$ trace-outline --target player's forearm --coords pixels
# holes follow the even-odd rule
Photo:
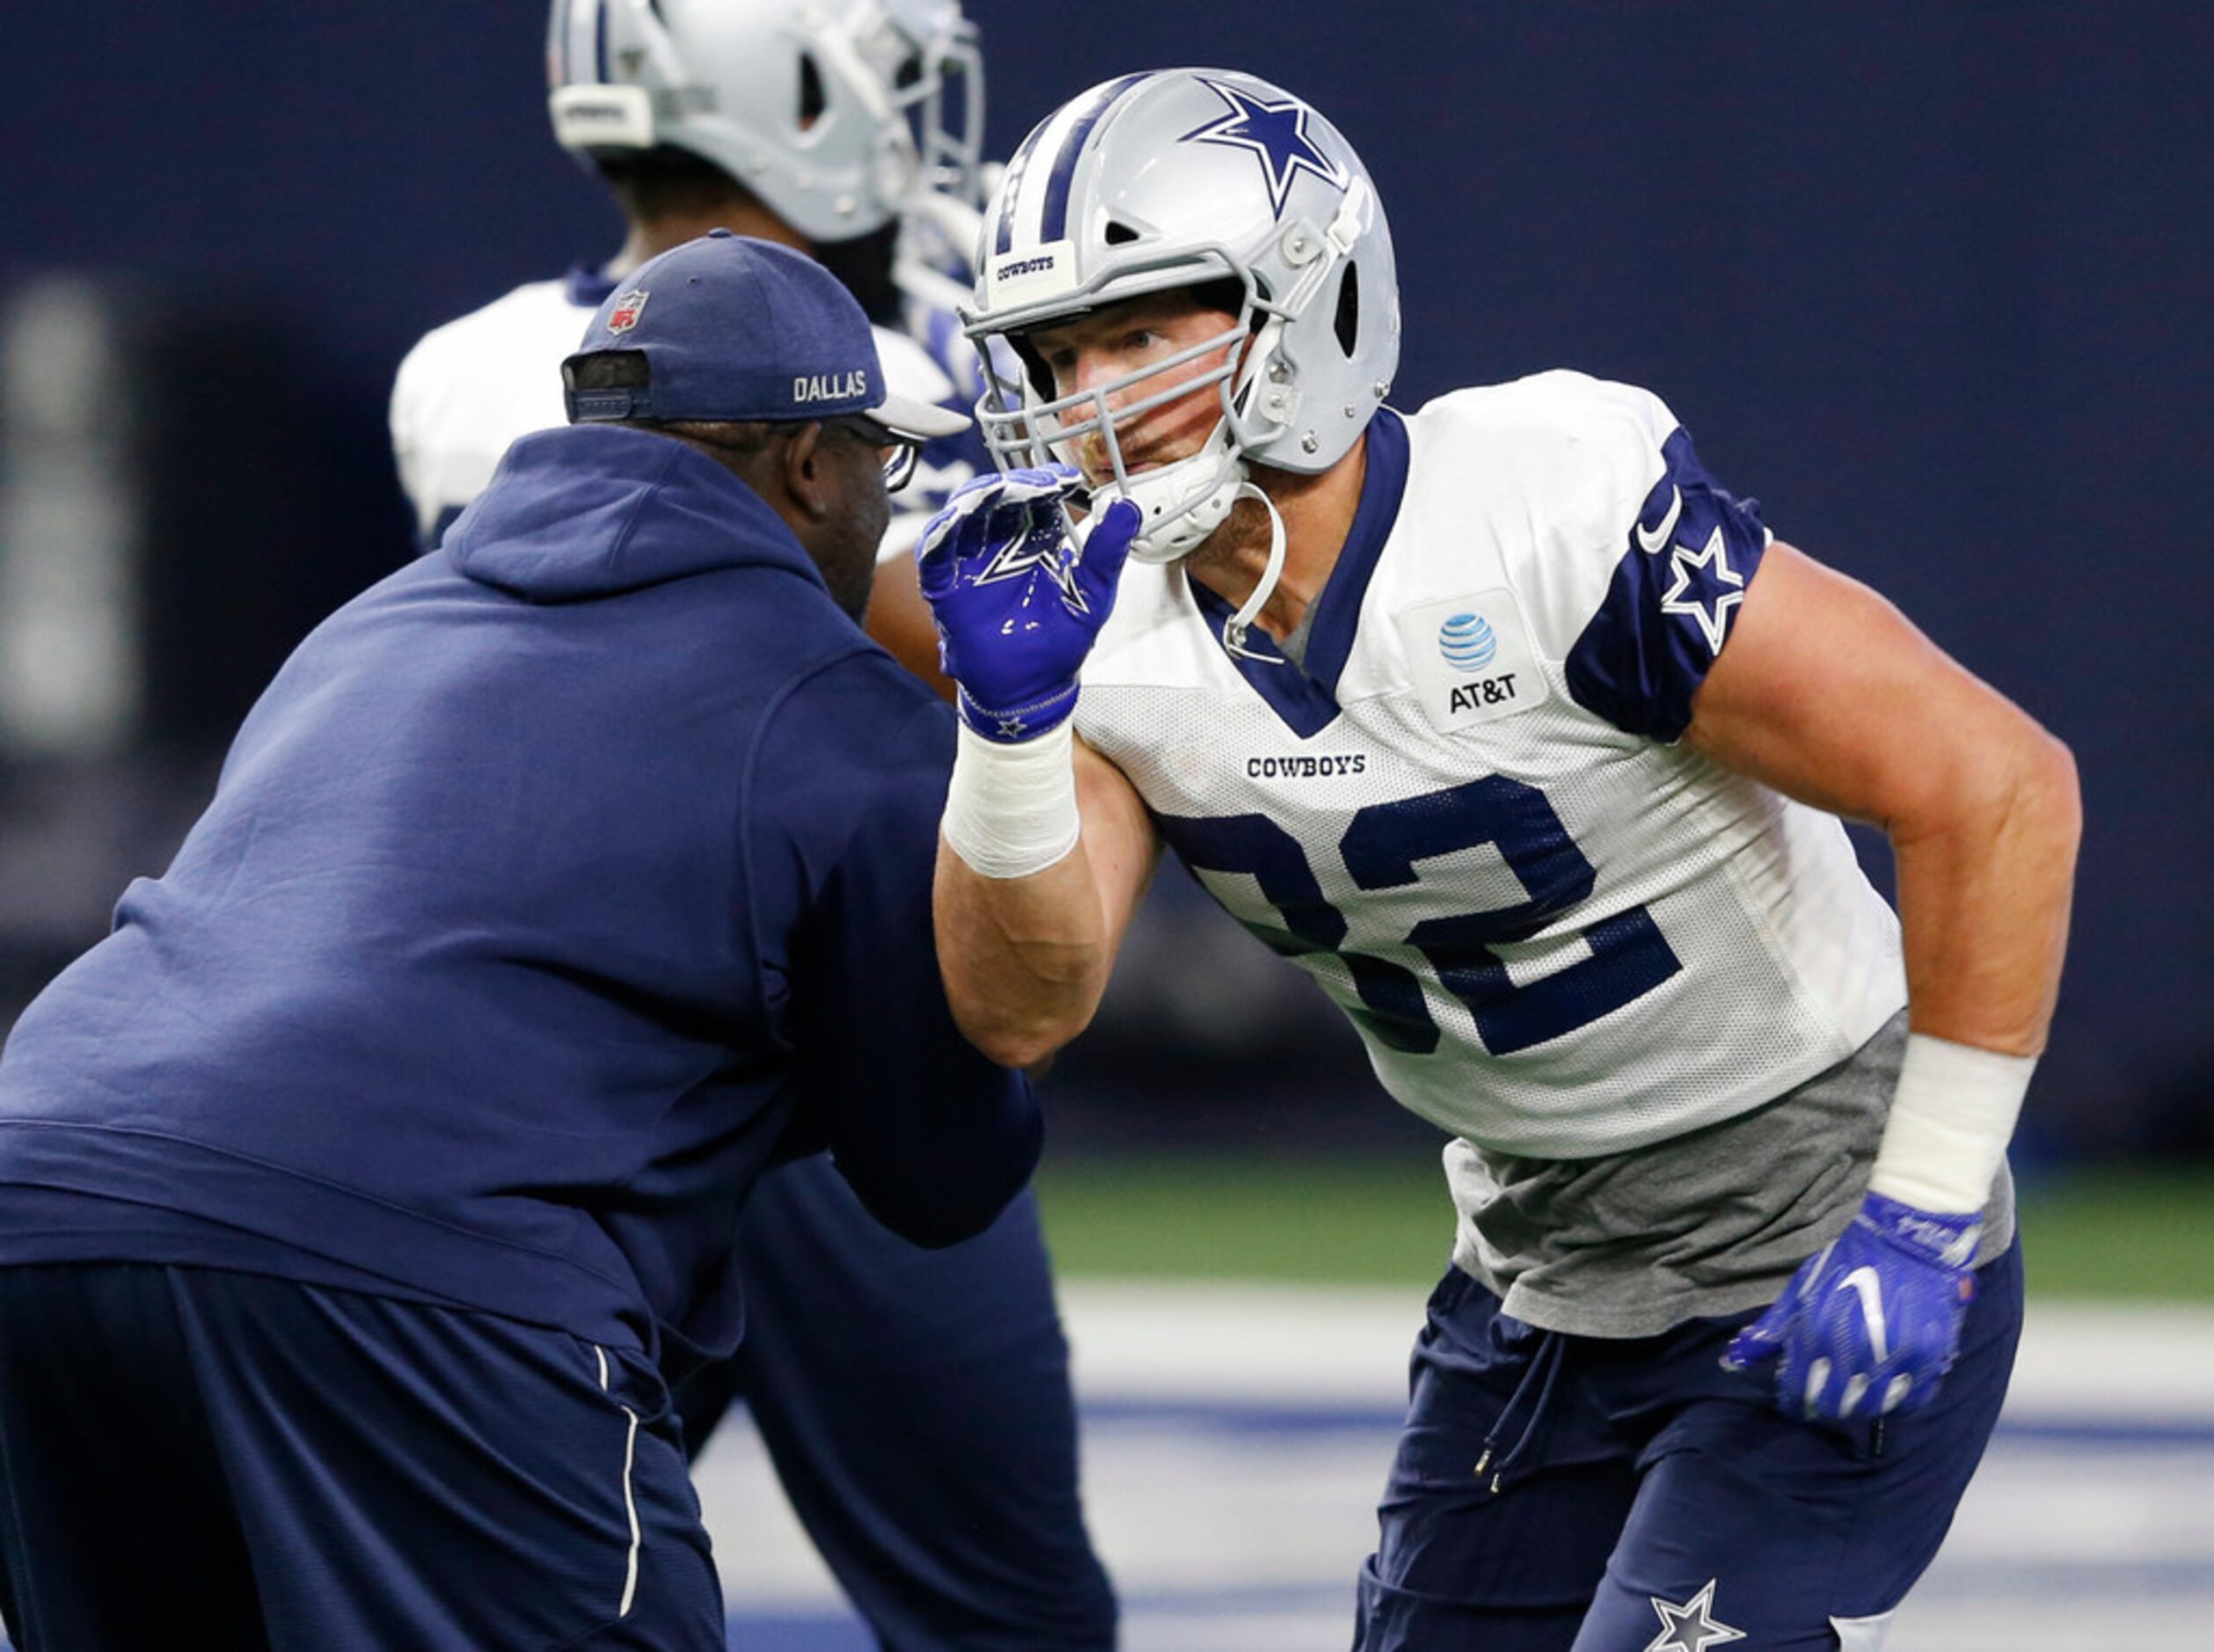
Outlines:
[[[1072,466],[1054,465],[976,478],[961,486],[926,528],[917,549],[918,588],[930,605],[946,672],[959,685],[960,742],[946,794],[933,897],[940,967],[958,1025],[977,1048],[1005,1065],[1032,1069],[1082,1030],[1098,1005],[1123,926],[1151,867],[1151,829],[1129,783],[1076,742],[1072,721],[1083,666],[1113,610],[1119,575],[1142,520],[1136,506],[1122,501],[1092,519],[1080,551],[1071,539],[1063,503],[1083,485]]]
[[[1108,958],[1107,931],[1084,838],[1072,733],[1065,722],[1033,739],[1012,742],[990,742],[964,725],[947,792],[933,886],[933,915],[941,971],[958,1025],[976,1047],[1005,1066],[1030,1067],[1050,1055],[1087,1023],[1104,984]]]
[[[949,844],[940,842],[934,888],[934,910],[939,963],[956,1023],[978,1049],[1004,1066],[1028,1068],[1051,1056],[1088,1025],[1103,993],[1111,965],[1110,933],[1084,844],[1044,870],[1018,878],[987,877],[975,870]]]
[[[1889,1223],[1945,1222],[1963,1253],[1974,1249],[1977,1224],[2013,1132],[2054,1006],[2064,946],[2080,815],[2073,764],[2065,749],[2002,701],[2003,715],[1961,730],[1948,748],[1929,754],[1935,785],[1919,789],[1926,807],[1892,817],[1912,1024],[1889,1117],[1868,1180],[1869,1210]]]
[[[2009,706],[2012,724],[1956,765],[1920,815],[1891,822],[1913,1030],[1978,1049],[2025,1057],[2042,1052],[2060,979],[2081,822],[2076,770],[2066,748]]]

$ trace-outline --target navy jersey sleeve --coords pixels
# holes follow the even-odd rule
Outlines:
[[[1724,646],[1769,537],[1758,516],[1757,501],[1736,499],[1721,488],[1697,457],[1688,432],[1677,427],[1660,449],[1662,471],[1628,530],[1604,599],[1575,642],[1565,662],[1567,687],[1577,702],[1625,730],[1664,742],[1678,740],[1691,721],[1692,698]]]
[[[809,889],[792,929],[785,1021],[801,1085],[801,1129],[825,1145],[862,1202],[884,1224],[922,1245],[948,1245],[983,1231],[1028,1180],[1041,1147],[1041,1121],[1024,1078],[990,1063],[963,1039],[951,1016],[936,961],[930,903],[939,828],[954,743],[951,712],[884,656],[857,656],[817,676],[780,712],[756,780],[773,793],[771,854],[791,853]]]

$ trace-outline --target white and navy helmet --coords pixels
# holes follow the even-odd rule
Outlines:
[[[810,241],[833,243],[871,233],[894,220],[920,194],[936,191],[973,201],[979,187],[983,72],[975,32],[955,0],[553,0],[547,40],[550,106],[556,138],[567,150],[588,155],[674,145],[722,168]]]
[[[1177,69],[1130,75],[1093,87],[1049,117],[1014,154],[988,208],[973,304],[964,312],[972,337],[1005,340],[1027,369],[1019,383],[998,376],[977,413],[999,463],[1009,469],[1066,457],[1070,439],[1100,430],[1116,478],[1093,498],[1131,497],[1147,516],[1133,554],[1168,561],[1194,549],[1228,514],[1252,461],[1291,472],[1322,472],[1348,454],[1388,393],[1398,361],[1399,326],[1395,270],[1388,227],[1365,168],[1342,135],[1307,103],[1259,78],[1230,70]],[[1239,310],[1231,330],[1138,373],[1057,401],[1022,335],[1114,302],[1162,289],[1218,286]],[[1206,448],[1190,458],[1132,477],[1125,471],[1107,398],[1132,391],[1114,416],[1126,419],[1208,380],[1187,381],[1149,401],[1144,382],[1248,336],[1253,341],[1216,373],[1224,417]]]

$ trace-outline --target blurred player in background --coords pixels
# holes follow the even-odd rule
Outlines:
[[[795,246],[829,266],[869,312],[893,390],[965,412],[977,398],[975,357],[943,301],[966,293],[936,267],[966,268],[976,233],[982,85],[974,29],[947,0],[555,0],[548,46],[555,136],[604,179],[624,213],[628,236],[608,263],[523,287],[423,338],[399,368],[391,408],[395,455],[426,541],[434,542],[487,481],[510,440],[562,418],[558,367],[597,305],[655,252],[718,225]],[[690,1378],[678,1400],[696,1450],[737,1389],[744,1396],[801,1523],[882,1643],[890,1648],[1093,1648],[1114,1643],[1115,1607],[1082,1520],[1068,1357],[1034,1198],[1027,1192],[989,1233],[950,1251],[923,1253],[871,1223],[832,1167],[817,1157],[772,1172],[747,1212],[742,1249],[749,1330],[736,1359]],[[974,432],[930,442],[885,537],[870,625],[906,664],[935,676],[936,642],[907,552],[946,489],[990,464]]]
[[[619,1648],[721,1652],[726,1611],[665,1374],[674,1356],[727,1356],[747,1317],[732,1254],[748,1190],[778,1155],[826,1145],[869,1210],[922,1243],[945,1245],[984,1230],[1035,1166],[1041,1125],[1023,1084],[981,1058],[953,1024],[929,951],[931,869],[953,728],[944,705],[859,632],[897,462],[955,418],[886,393],[867,318],[835,278],[790,249],[721,234],[672,250],[603,306],[567,367],[573,426],[526,436],[448,542],[345,605],[296,648],[242,726],[212,800],[162,878],[130,885],[111,935],[62,974],[16,1023],[0,1072],[0,1605],[23,1652],[126,1652],[184,1642],[232,1649]]]
[[[390,410],[396,460],[427,546],[482,488],[513,436],[561,421],[559,388],[535,369],[573,349],[581,326],[620,277],[653,254],[718,225],[807,251],[841,278],[877,325],[885,367],[902,393],[968,410],[982,391],[978,363],[955,316],[977,236],[983,84],[975,28],[948,0],[554,0],[547,49],[554,136],[605,182],[625,217],[626,240],[612,259],[523,287],[420,340],[400,367]],[[974,429],[932,443],[887,535],[885,567],[869,614],[872,633],[927,680],[937,681],[935,640],[906,552],[949,489],[990,464]]]
[[[1359,1593],[1359,1647],[1503,1652],[1690,1652],[1720,1645],[1871,1648],[1935,1551],[1997,1419],[2020,1326],[2020,1268],[2004,1151],[2057,994],[2079,820],[2067,751],[1867,590],[1781,542],[1706,471],[1670,411],[1647,391],[1562,371],[1449,395],[1407,416],[1385,406],[1400,343],[1393,248],[1370,179],[1343,137],[1299,99],[1238,73],[1173,70],[1107,82],[1054,113],[1015,154],[991,207],[970,330],[1021,362],[982,416],[1007,473],[966,486],[926,532],[920,560],[965,723],[939,851],[940,961],[963,1025],[1002,1061],[1035,1063],[1083,1029],[1164,843],[1260,939],[1310,971],[1355,1025],[1389,1093],[1444,1129],[1458,1239],[1414,1355],[1411,1407]],[[1882,822],[1898,859],[1899,919],[1864,879],[1838,815]]]

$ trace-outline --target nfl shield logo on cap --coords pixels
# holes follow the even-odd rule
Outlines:
[[[619,334],[628,332],[637,325],[649,294],[641,289],[633,289],[616,298],[608,318],[607,329],[610,334]]]

